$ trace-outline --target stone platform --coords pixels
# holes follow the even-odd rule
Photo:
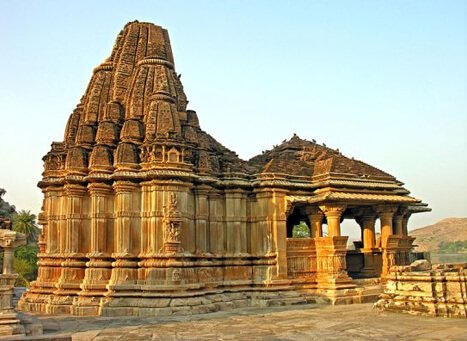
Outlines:
[[[319,289],[305,285],[290,286],[288,282],[281,286],[259,288],[249,287],[214,289],[202,292],[192,291],[179,292],[175,294],[171,292],[162,293],[157,296],[147,297],[136,296],[132,297],[115,297],[111,300],[96,302],[98,314],[103,317],[118,317],[129,316],[140,317],[189,315],[231,310],[238,308],[283,306],[314,303],[340,305],[338,304],[352,304],[376,302],[383,289],[378,278],[355,280],[350,288],[344,287],[338,290],[333,290],[332,297],[330,293],[323,295]],[[94,312],[88,313],[84,310],[75,312],[74,316],[94,316]],[[44,311],[29,311],[33,314],[43,315]],[[61,315],[59,312],[53,315]]]
[[[58,317],[48,316],[40,318],[44,326],[44,336],[52,337],[56,335],[71,335],[73,341],[82,341],[129,340],[136,341],[151,340],[155,341],[162,340],[273,340],[360,340],[379,341],[385,340],[416,341],[458,341],[467,340],[467,326],[464,320],[414,316],[376,311],[372,303],[366,304],[333,306],[317,304],[260,308],[244,308],[205,314],[140,318],[77,317],[67,316]]]

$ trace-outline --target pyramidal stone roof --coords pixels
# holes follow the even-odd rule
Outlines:
[[[69,182],[111,181],[121,179],[140,181],[158,177],[182,178],[194,181],[219,181],[229,179],[240,179],[246,184],[272,174],[279,178],[284,177],[297,183],[309,184],[327,179],[355,179],[361,182],[385,184],[386,188],[395,188],[400,193],[408,193],[394,177],[365,163],[344,156],[338,151],[295,136],[272,149],[245,161],[201,129],[196,111],[187,110],[188,101],[179,76],[176,71],[168,33],[164,28],[153,24],[135,21],[127,24],[119,34],[109,58],[95,68],[85,94],[70,116],[65,130],[64,141],[53,143],[51,151],[44,157],[45,169],[39,187]]]
[[[320,145],[313,141],[304,140],[295,135],[290,140],[286,140],[272,149],[250,159],[249,164],[256,167],[256,173],[285,173],[302,176],[311,177],[317,177],[328,174],[340,175],[347,177],[367,178],[383,180],[395,181],[394,177],[376,168],[357,160],[350,159],[342,155],[339,151]]]

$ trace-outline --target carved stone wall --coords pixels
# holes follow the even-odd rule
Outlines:
[[[312,281],[316,281],[316,275],[317,267],[315,242],[313,238],[287,238],[287,269],[289,278],[298,278],[305,277]]]

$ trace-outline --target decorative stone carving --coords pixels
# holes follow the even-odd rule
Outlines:
[[[177,200],[177,196],[175,193],[171,193],[169,198],[169,202],[167,206],[164,206],[164,220],[163,218],[164,226],[164,252],[173,253],[182,252],[181,243],[181,221],[182,223],[181,215],[177,208],[178,201]]]
[[[316,253],[315,242],[313,238],[287,238],[287,269],[289,278],[308,278],[312,280],[316,280],[317,265],[316,258]]]
[[[326,293],[326,295],[333,303],[353,301],[350,297],[352,293],[351,289],[355,288],[355,284],[352,283],[352,279],[348,275],[346,269],[346,245],[348,237],[335,237],[325,237],[315,238],[316,251],[317,257],[317,285],[319,289]]]

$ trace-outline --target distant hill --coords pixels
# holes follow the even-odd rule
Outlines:
[[[467,218],[446,218],[434,224],[409,231],[409,235],[416,237],[414,244],[417,245],[416,251],[433,251],[438,249],[439,243],[444,242],[464,241],[467,240]]]

